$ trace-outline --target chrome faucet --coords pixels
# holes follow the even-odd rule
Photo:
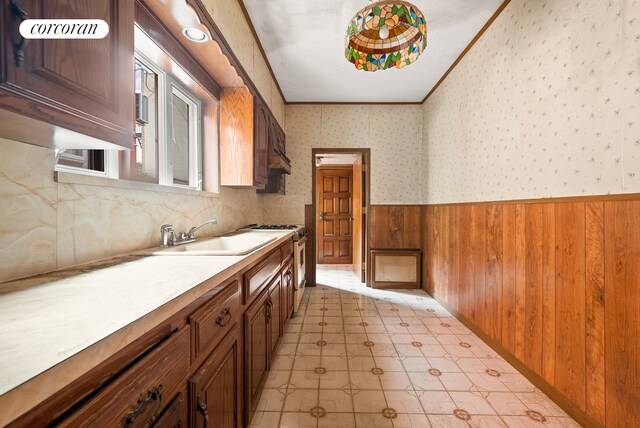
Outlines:
[[[199,229],[208,224],[217,224],[217,220],[215,219],[210,219],[212,220],[208,220],[197,226],[193,227],[187,232],[186,237],[191,239],[195,239],[195,237],[194,233]]]
[[[180,245],[194,242],[196,241],[195,232],[202,227],[208,224],[218,224],[216,219],[205,221],[205,222],[197,226],[191,228],[188,232],[184,232],[180,233],[179,238],[176,234],[174,228],[172,224],[166,224],[161,226],[162,242],[162,246],[164,247]]]
[[[176,238],[174,228],[172,224],[165,224],[161,226],[162,245],[163,247],[167,247],[174,244],[176,240]]]

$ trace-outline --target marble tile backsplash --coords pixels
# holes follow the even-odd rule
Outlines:
[[[53,169],[54,158],[53,151],[38,147],[21,144],[0,138],[1,153],[0,158],[0,281],[26,276],[34,272],[52,271],[56,266],[57,186],[53,179]]]
[[[263,215],[262,198],[253,191],[222,188],[220,197],[205,196],[83,184],[58,183],[54,181],[54,154],[53,150],[0,139],[1,150],[0,163],[0,282],[89,262],[158,245],[160,240],[159,227],[165,223],[173,223],[178,233],[211,218],[217,219],[219,224],[202,228],[199,236],[209,236],[230,231],[250,223],[261,223]]]

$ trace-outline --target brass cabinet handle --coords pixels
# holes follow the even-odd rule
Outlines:
[[[273,302],[270,297],[267,302],[266,311],[266,315],[267,319],[270,319],[272,314],[273,304]]]
[[[21,67],[24,61],[24,48],[27,41],[21,34],[19,40],[19,41],[13,45],[14,49],[14,59],[16,67]],[[28,19],[28,15],[22,7],[20,0],[11,0],[10,3],[11,10],[14,16],[20,20],[20,23]]]
[[[151,426],[159,416],[162,410],[163,406],[162,384],[161,384],[142,394],[141,394],[136,403],[132,405],[132,409],[125,417],[122,426],[124,428],[128,428],[132,427],[137,417],[145,411],[149,404],[153,401],[158,401],[158,406],[156,410],[146,423],[143,425],[147,426]]]
[[[287,286],[291,286],[292,282],[292,275],[291,271],[287,271],[285,275],[285,281]]]
[[[231,320],[232,319],[231,310],[228,306],[227,308],[224,308],[222,312],[218,315],[215,321],[218,326],[223,327],[227,325]]]
[[[206,428],[209,424],[209,420],[207,408],[206,403],[204,403],[199,397],[198,401],[197,406],[199,412],[204,418],[204,424],[203,428]]]

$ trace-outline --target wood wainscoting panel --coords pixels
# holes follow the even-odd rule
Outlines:
[[[636,426],[640,420],[640,202],[636,201],[618,202],[608,201],[604,203],[605,257],[605,349],[606,371],[606,426]]]
[[[605,424],[605,269],[605,253],[604,202],[586,202],[586,344],[586,388],[588,392],[586,398],[586,411],[601,424]]]
[[[502,220],[503,218],[503,206],[497,205],[487,205],[486,216],[486,257],[485,307],[488,313],[485,317],[485,330],[490,337],[494,340],[499,341],[501,336],[502,313],[501,309],[502,305],[503,269],[503,244],[502,240],[503,232]]]
[[[530,378],[582,424],[589,426],[637,426],[640,412],[640,194],[540,200],[427,205],[422,207],[423,267],[424,288],[447,305],[526,367]],[[397,231],[392,243],[404,239]]]
[[[516,289],[514,285],[516,281],[516,205],[503,205],[502,238],[503,248],[502,252],[503,260],[502,306],[500,311],[502,320],[500,337],[498,341],[506,349],[511,353],[515,355],[516,319]]]
[[[555,384],[556,388],[582,409],[585,410],[585,361],[586,357],[585,338],[586,334],[585,321],[585,203],[567,203],[556,206],[556,351]]]

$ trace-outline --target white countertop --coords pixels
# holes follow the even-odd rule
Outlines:
[[[104,359],[148,331],[163,320],[166,314],[178,311],[211,289],[215,284],[209,283],[197,288],[201,284],[219,275],[216,279],[221,281],[248,266],[292,236],[292,231],[274,231],[277,240],[245,256],[134,256],[122,257],[81,267],[11,282],[0,285],[0,391],[0,409],[18,386],[51,369],[83,351],[144,317],[145,321],[134,331],[123,331],[123,340],[110,341],[119,344],[111,351],[101,350],[99,354]],[[163,311],[156,321],[147,316],[170,301],[173,306],[169,312]],[[56,373],[55,380],[60,384],[73,381],[73,373],[66,376]],[[9,421],[0,416],[0,426]],[[84,365],[95,364],[95,356]],[[22,399],[22,393],[15,396]]]

